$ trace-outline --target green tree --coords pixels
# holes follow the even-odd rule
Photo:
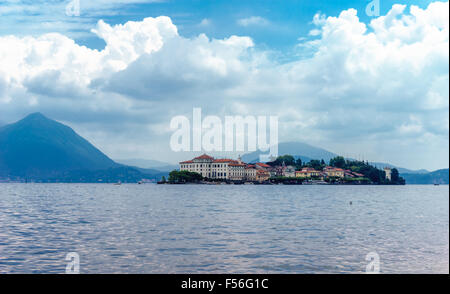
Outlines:
[[[317,170],[321,170],[322,168],[321,162],[318,160],[310,160],[308,164],[308,166]]]
[[[187,183],[198,182],[202,180],[203,180],[203,178],[201,174],[195,172],[185,171],[179,171],[175,170],[169,173],[169,183]]]
[[[284,156],[280,156],[272,163],[275,165],[282,165],[283,161],[285,164],[286,165],[295,165],[296,163],[295,158],[291,155],[282,155]]]
[[[295,165],[296,169],[301,169],[303,165],[301,158],[299,158],[295,161]]]
[[[399,171],[395,168],[394,167],[391,171],[391,183],[396,184],[404,185],[405,184],[405,180],[401,177],[400,178]]]
[[[331,159],[330,160],[330,166],[341,168],[345,168],[346,164],[346,162],[343,156],[337,156]]]

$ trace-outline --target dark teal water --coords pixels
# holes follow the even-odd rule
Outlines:
[[[164,185],[50,184],[0,184],[0,273],[64,273],[66,266],[65,255],[71,251],[80,254],[80,273],[360,273],[365,271],[367,262],[365,258],[370,251],[379,254],[381,273],[449,273],[449,186],[232,186]]]

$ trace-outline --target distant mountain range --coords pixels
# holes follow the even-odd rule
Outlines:
[[[418,170],[412,170],[392,165],[393,164],[378,162],[368,162],[372,165],[381,169],[385,167],[397,168],[401,176],[405,178],[407,184],[435,184],[433,183],[445,184],[449,183],[448,169],[446,169],[430,172],[424,169]],[[314,158],[319,160],[324,159],[325,162],[329,162],[330,159],[339,155],[321,148],[315,147],[305,143],[295,142],[285,142],[283,143],[279,143],[278,148],[278,155],[284,155],[288,154],[293,156],[297,159],[300,158],[303,162],[307,162]],[[259,155],[264,152],[256,151],[245,155],[241,157],[244,162],[255,162],[259,161]]]
[[[284,155],[288,154],[294,156],[296,159],[301,158],[302,162],[307,162],[313,159],[323,159],[327,162],[334,157],[338,155],[321,148],[315,147],[305,143],[295,142],[285,142],[278,144],[278,155]],[[253,163],[259,161],[260,155],[265,153],[258,150],[254,152],[246,154],[241,157],[244,162]]]
[[[116,163],[69,127],[50,119],[39,113],[34,113],[17,122],[0,128],[0,178],[20,181],[69,182],[114,182],[118,181],[129,182],[134,182],[144,179],[159,179],[163,173],[159,171],[139,169]]]
[[[438,170],[431,172],[422,174],[402,173],[401,175],[406,181],[406,183],[411,184],[449,184],[449,169],[440,169],[442,170]]]
[[[166,172],[169,172],[175,169],[178,169],[178,165],[174,165],[169,163],[155,160],[147,159],[116,159],[115,161],[122,164],[138,167],[146,169],[153,169]]]
[[[50,119],[39,113],[34,113],[15,123],[0,127],[0,181],[74,182],[136,182],[143,179],[152,180],[159,180],[163,176],[167,176],[168,172],[177,168],[179,166],[155,160],[133,159],[112,160],[69,127]],[[286,142],[279,144],[279,155],[289,154],[306,162],[312,159],[323,159],[327,162],[338,154],[300,142]],[[414,171],[398,167],[401,176],[405,178],[407,184],[449,184],[449,173],[448,169],[431,172],[424,170]],[[259,155],[263,152],[258,151],[242,155],[242,161],[251,163],[259,160]],[[372,162],[371,164],[379,168],[395,166],[387,163]]]

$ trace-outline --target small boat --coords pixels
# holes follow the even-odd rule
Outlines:
[[[143,181],[138,181],[139,186],[141,184],[143,184]]]
[[[114,185],[121,185],[121,182],[119,180],[116,184],[115,182]]]

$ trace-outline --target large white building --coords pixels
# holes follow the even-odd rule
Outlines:
[[[204,154],[191,160],[187,161],[180,162],[180,170],[185,171],[196,172],[207,178],[216,179],[239,180],[248,180],[252,181],[256,180],[256,167],[253,165],[249,165],[242,162],[240,158],[238,160],[226,159],[216,159],[208,155]]]

